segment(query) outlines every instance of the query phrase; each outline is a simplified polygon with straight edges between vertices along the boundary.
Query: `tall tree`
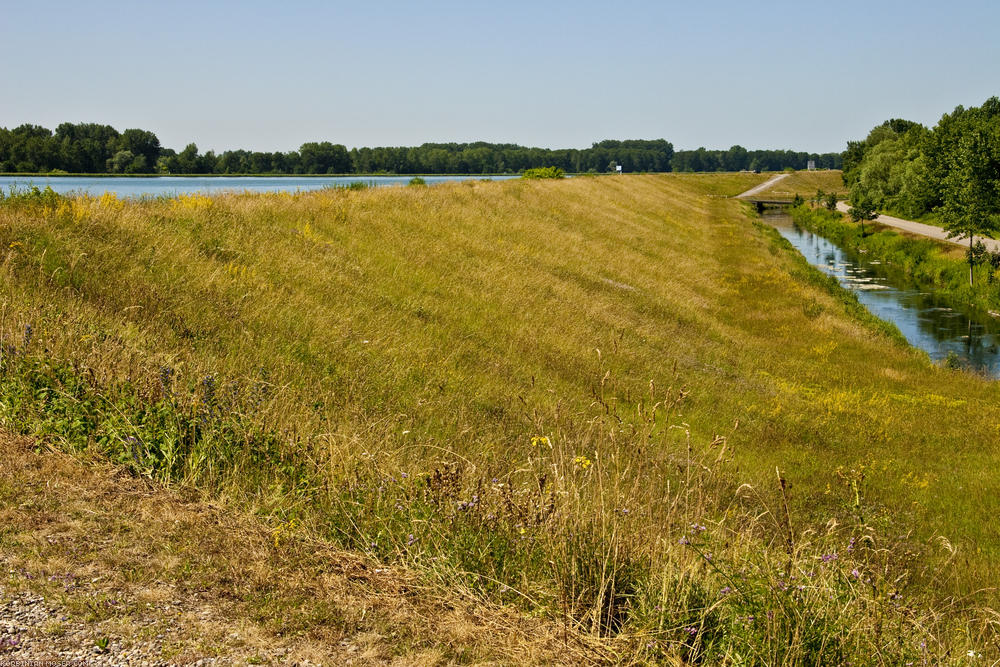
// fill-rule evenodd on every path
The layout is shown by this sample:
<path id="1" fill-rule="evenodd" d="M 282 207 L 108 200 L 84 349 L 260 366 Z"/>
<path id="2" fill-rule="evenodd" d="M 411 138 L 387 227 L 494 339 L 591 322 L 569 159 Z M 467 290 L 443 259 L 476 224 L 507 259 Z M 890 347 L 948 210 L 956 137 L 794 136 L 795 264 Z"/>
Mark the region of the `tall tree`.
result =
<path id="1" fill-rule="evenodd" d="M 969 241 L 969 273 L 970 287 L 974 284 L 974 265 L 973 242 L 974 234 L 994 239 L 1000 228 L 1000 121 L 1000 113 L 993 115 L 985 109 L 977 113 L 968 114 L 965 130 L 959 136 L 947 158 L 949 167 L 942 182 L 943 205 L 941 209 L 948 237 L 967 237 Z"/>
<path id="2" fill-rule="evenodd" d="M 129 151 L 135 156 L 144 158 L 143 163 L 151 168 L 159 158 L 161 149 L 159 140 L 153 132 L 138 129 L 126 129 L 117 140 L 118 151 Z"/>

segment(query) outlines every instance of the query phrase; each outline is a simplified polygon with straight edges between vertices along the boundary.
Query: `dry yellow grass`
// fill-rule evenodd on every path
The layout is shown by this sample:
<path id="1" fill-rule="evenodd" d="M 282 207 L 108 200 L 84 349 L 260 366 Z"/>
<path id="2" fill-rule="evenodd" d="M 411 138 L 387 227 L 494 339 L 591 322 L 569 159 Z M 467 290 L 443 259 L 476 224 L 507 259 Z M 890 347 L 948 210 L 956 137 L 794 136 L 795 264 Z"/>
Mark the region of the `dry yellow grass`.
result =
<path id="1" fill-rule="evenodd" d="M 388 566 L 296 534 L 267 527 L 257 519 L 200 499 L 196 492 L 167 490 L 99 461 L 85 463 L 30 441 L 0 433 L 0 557 L 6 596 L 22 589 L 46 596 L 63 615 L 38 633 L 49 634 L 53 652 L 32 657 L 55 659 L 60 628 L 85 623 L 94 639 L 105 637 L 128 648 L 166 635 L 158 659 L 173 663 L 192 663 L 201 658 L 220 658 L 223 664 L 281 664 L 302 659 L 321 664 L 584 664 L 608 661 L 609 649 L 554 624 L 488 606 L 457 591 L 447 597 L 404 568 Z"/>
<path id="2" fill-rule="evenodd" d="M 827 193 L 835 193 L 842 198 L 847 196 L 847 189 L 843 182 L 840 170 L 800 170 L 793 173 L 766 191 L 767 195 L 779 198 L 786 198 L 791 199 L 797 194 L 806 199 L 814 197 L 819 189 Z"/>

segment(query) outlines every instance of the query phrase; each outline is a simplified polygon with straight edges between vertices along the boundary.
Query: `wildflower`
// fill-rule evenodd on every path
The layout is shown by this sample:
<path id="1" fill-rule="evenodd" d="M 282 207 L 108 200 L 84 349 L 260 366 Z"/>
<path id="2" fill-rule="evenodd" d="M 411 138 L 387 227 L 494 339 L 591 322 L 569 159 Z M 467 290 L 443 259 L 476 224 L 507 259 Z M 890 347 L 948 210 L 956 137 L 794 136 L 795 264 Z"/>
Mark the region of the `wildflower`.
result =
<path id="1" fill-rule="evenodd" d="M 835 560 L 838 558 L 838 554 L 835 552 L 823 555 L 821 558 L 822 562 L 827 563 Z"/>
<path id="2" fill-rule="evenodd" d="M 693 636 L 697 635 L 698 631 L 699 630 L 695 627 L 693 626 L 689 626 L 684 628 L 684 629 L 687 633 L 693 637 Z"/>
<path id="3" fill-rule="evenodd" d="M 542 445 L 551 446 L 548 438 L 544 436 L 536 436 L 531 438 L 531 444 L 534 446 L 544 446 Z"/>
<path id="4" fill-rule="evenodd" d="M 678 543 L 681 545 L 686 545 L 690 544 L 690 542 L 687 538 L 686 536 L 681 536 Z"/>
<path id="5" fill-rule="evenodd" d="M 697 532 L 702 532 L 706 530 L 706 528 L 704 525 L 700 525 L 696 523 L 694 523 L 690 525 L 691 529 Z"/>
<path id="6" fill-rule="evenodd" d="M 413 534 L 409 534 L 408 536 L 407 543 L 408 546 L 412 546 L 416 540 L 416 539 Z"/>
<path id="7" fill-rule="evenodd" d="M 584 456 L 578 456 L 574 458 L 574 463 L 583 470 L 587 470 L 592 465 L 592 461 L 588 457 Z"/>
<path id="8" fill-rule="evenodd" d="M 730 586 L 725 586 L 719 591 L 719 595 L 721 596 L 725 596 L 729 594 L 732 590 Z"/>
<path id="9" fill-rule="evenodd" d="M 860 573 L 858 569 L 854 568 L 851 572 L 851 576 L 856 579 L 860 578 Z"/>
<path id="10" fill-rule="evenodd" d="M 853 552 L 853 551 L 855 547 L 855 537 L 851 537 L 848 544 L 847 549 L 848 552 Z"/>

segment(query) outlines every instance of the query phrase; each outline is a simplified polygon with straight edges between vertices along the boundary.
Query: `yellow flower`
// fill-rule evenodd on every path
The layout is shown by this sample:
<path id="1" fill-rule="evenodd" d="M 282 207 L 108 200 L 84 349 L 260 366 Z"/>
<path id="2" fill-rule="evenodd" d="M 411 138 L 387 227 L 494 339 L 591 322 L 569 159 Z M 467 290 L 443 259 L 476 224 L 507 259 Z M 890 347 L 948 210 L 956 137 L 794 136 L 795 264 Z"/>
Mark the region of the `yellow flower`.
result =
<path id="1" fill-rule="evenodd" d="M 592 466 L 592 461 L 588 457 L 584 456 L 578 456 L 574 458 L 574 463 L 583 470 L 587 470 L 588 468 Z"/>

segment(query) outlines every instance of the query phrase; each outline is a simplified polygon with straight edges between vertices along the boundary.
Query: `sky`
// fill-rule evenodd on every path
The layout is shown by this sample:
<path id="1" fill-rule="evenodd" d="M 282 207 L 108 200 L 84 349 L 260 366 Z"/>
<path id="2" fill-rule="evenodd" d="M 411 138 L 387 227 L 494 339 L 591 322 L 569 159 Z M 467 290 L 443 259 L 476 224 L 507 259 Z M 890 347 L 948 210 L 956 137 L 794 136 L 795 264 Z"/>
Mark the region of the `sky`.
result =
<path id="1" fill-rule="evenodd" d="M 163 146 L 178 149 L 194 141 L 200 150 L 290 151 L 311 140 L 358 146 L 415 145 L 430 141 L 491 141 L 554 148 L 582 148 L 602 139 L 668 139 L 677 149 L 745 147 L 837 152 L 887 118 L 907 118 L 930 126 L 957 105 L 976 106 L 1000 92 L 1000 3 L 994 0 L 822 2 L 671 0 L 452 2 L 340 1 L 62 1 L 32 2 L 0 0 L 0 128 L 32 123 L 53 129 L 62 122 L 94 122 L 155 131 Z"/>

